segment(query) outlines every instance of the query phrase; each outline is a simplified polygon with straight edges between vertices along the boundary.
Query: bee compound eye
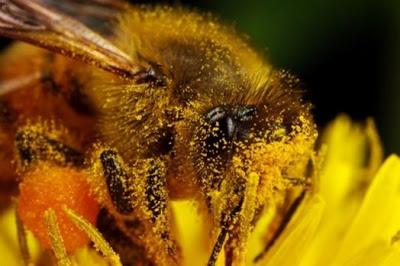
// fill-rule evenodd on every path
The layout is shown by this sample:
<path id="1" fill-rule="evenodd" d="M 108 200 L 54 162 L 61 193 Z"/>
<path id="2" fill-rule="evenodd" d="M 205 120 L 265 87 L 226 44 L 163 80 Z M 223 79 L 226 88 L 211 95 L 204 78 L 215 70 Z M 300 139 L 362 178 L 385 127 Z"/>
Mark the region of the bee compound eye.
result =
<path id="1" fill-rule="evenodd" d="M 211 124 L 216 122 L 224 118 L 227 114 L 227 109 L 222 106 L 218 106 L 213 108 L 206 113 L 206 116 L 207 122 Z"/>
<path id="2" fill-rule="evenodd" d="M 218 106 L 214 107 L 207 112 L 205 116 L 207 122 L 213 129 L 214 135 L 219 133 L 222 136 L 226 138 L 226 140 L 231 140 L 236 137 L 241 138 L 245 137 L 248 131 L 250 126 L 249 122 L 253 121 L 257 114 L 257 107 L 253 105 L 240 104 L 231 107 L 225 106 Z"/>
<path id="3" fill-rule="evenodd" d="M 214 141 L 218 141 L 225 137 L 226 140 L 230 140 L 234 137 L 236 129 L 236 122 L 233 118 L 229 109 L 223 106 L 217 106 L 209 110 L 206 114 L 206 120 L 208 124 L 211 128 L 209 133 L 214 136 L 211 139 Z"/>
<path id="4" fill-rule="evenodd" d="M 257 107 L 253 105 L 246 105 L 243 104 L 235 106 L 235 107 L 233 111 L 235 119 L 241 122 L 245 122 L 250 121 L 256 117 L 257 115 Z"/>

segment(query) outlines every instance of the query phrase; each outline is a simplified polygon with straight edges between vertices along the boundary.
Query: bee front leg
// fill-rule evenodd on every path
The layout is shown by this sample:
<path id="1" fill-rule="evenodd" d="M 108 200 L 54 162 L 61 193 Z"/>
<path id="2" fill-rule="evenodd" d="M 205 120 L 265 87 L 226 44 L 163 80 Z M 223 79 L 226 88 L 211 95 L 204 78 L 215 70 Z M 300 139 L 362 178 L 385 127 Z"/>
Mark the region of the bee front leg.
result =
<path id="1" fill-rule="evenodd" d="M 168 195 L 166 185 L 166 166 L 164 161 L 160 159 L 150 159 L 148 162 L 150 166 L 148 169 L 145 188 L 145 196 L 144 200 L 148 221 L 150 221 L 150 226 L 156 228 L 156 233 L 154 241 L 158 242 L 161 241 L 166 249 L 166 254 L 172 261 L 175 265 L 179 262 L 180 251 L 176 242 L 171 234 L 171 224 L 173 220 L 173 216 L 171 214 L 171 210 L 168 204 Z M 169 262 L 167 260 L 163 263 Z"/>
<path id="2" fill-rule="evenodd" d="M 258 174 L 252 173 L 247 176 L 248 177 L 240 176 L 234 179 L 228 179 L 222 184 L 221 199 L 217 201 L 217 214 L 221 217 L 220 228 L 220 232 L 208 263 L 209 266 L 215 265 L 218 256 L 223 246 L 225 251 L 225 265 L 245 265 L 245 258 L 247 241 L 252 229 L 252 224 L 255 217 L 257 188 L 259 181 Z"/>
<path id="3" fill-rule="evenodd" d="M 243 206 L 244 198 L 244 193 L 246 188 L 245 179 L 241 178 L 237 178 L 234 182 L 223 182 L 222 185 L 221 196 L 218 197 L 218 199 L 210 199 L 213 204 L 213 208 L 216 209 L 216 217 L 219 217 L 219 225 L 220 229 L 215 243 L 211 254 L 208 261 L 208 266 L 214 266 L 223 247 L 225 242 L 228 238 L 228 243 L 231 238 L 233 232 L 232 230 L 238 222 L 238 218 Z"/>
<path id="4" fill-rule="evenodd" d="M 138 246 L 144 247 L 145 251 L 149 260 L 153 261 L 158 265 L 174 265 L 178 264 L 179 251 L 176 243 L 171 234 L 171 228 L 170 223 L 172 218 L 168 204 L 168 195 L 166 187 L 166 169 L 165 162 L 161 159 L 146 159 L 138 160 L 134 165 L 130 166 L 126 165 L 121 157 L 114 150 L 104 150 L 98 153 L 105 182 L 106 187 L 109 195 L 109 203 L 104 204 L 108 207 L 110 213 L 114 216 L 119 228 Z"/>
<path id="5" fill-rule="evenodd" d="M 220 231 L 217 238 L 207 264 L 209 266 L 214 266 L 216 263 L 219 255 L 222 249 L 227 238 L 228 234 L 232 235 L 232 227 L 235 220 L 236 220 L 242 206 L 243 201 L 240 201 L 235 208 L 233 208 L 230 212 L 223 214 L 220 225 Z M 229 258 L 225 265 L 231 265 L 230 261 L 232 260 Z M 231 238 L 230 236 L 227 242 L 230 242 Z M 233 247 L 233 245 L 229 245 L 229 247 Z M 225 246 L 226 251 L 227 250 L 227 246 Z M 230 250 L 227 252 L 230 253 Z"/>

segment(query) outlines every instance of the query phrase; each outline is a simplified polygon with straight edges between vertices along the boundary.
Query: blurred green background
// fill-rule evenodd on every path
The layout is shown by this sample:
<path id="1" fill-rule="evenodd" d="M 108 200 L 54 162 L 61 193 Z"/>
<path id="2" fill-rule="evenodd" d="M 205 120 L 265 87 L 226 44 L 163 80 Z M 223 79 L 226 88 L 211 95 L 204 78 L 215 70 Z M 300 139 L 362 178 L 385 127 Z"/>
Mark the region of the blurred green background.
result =
<path id="1" fill-rule="evenodd" d="M 389 0 L 385 1 L 371 0 L 255 0 L 239 1 L 225 0 L 211 1 L 180 0 L 182 1 L 168 1 L 174 4 L 178 3 L 205 11 L 211 11 L 229 23 L 234 23 L 239 30 L 249 35 L 256 46 L 267 51 L 269 57 L 275 66 L 289 70 L 300 77 L 307 91 L 308 98 L 315 104 L 314 114 L 318 123 L 321 127 L 340 113 L 347 113 L 353 118 L 361 121 L 370 116 L 374 117 L 385 145 L 386 153 L 396 152 L 400 153 L 400 11 L 400 0 Z"/>

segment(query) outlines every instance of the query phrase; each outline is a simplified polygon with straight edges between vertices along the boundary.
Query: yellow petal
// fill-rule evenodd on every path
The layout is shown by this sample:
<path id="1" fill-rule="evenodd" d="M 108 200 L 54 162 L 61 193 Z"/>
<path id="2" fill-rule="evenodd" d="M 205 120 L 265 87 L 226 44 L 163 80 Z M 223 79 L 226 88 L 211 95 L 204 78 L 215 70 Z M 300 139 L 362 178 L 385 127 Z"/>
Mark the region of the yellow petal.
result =
<path id="1" fill-rule="evenodd" d="M 250 236 L 248 243 L 248 247 L 247 262 L 246 260 L 247 265 L 252 265 L 253 259 L 262 252 L 265 247 L 265 235 L 266 227 L 267 229 L 270 225 L 273 219 L 275 218 L 276 212 L 275 208 L 266 208 L 266 209 L 260 218 L 257 222 L 253 231 Z"/>
<path id="2" fill-rule="evenodd" d="M 384 262 L 389 255 L 391 251 L 390 247 L 385 241 L 381 240 L 382 241 L 377 241 L 366 247 L 360 250 L 352 257 L 348 261 L 342 262 L 344 263 L 335 262 L 334 265 L 347 266 L 361 266 L 359 265 L 368 266 L 375 266 L 379 265 Z"/>
<path id="3" fill-rule="evenodd" d="M 399 265 L 400 259 L 400 248 L 398 247 L 392 247 L 390 254 L 387 257 L 379 266 L 395 266 Z"/>
<path id="4" fill-rule="evenodd" d="M 2 214 L 2 218 L 0 221 L 0 249 L 1 259 L 0 261 L 2 265 L 22 265 L 23 263 L 22 259 L 20 256 L 18 244 L 16 235 L 16 231 L 15 224 L 16 224 L 14 210 L 8 210 Z"/>
<path id="5" fill-rule="evenodd" d="M 109 266 L 110 264 L 106 259 L 95 250 L 91 248 L 87 247 L 85 247 L 78 250 L 71 256 L 71 260 L 76 264 L 74 265 L 91 266 Z"/>
<path id="6" fill-rule="evenodd" d="M 16 217 L 15 212 L 15 208 L 12 207 L 7 210 L 5 210 L 1 213 L 0 226 L 0 265 L 14 266 L 15 265 L 23 265 L 22 255 L 21 255 L 18 243 L 17 236 Z M 38 257 L 40 252 L 40 248 L 38 243 L 30 232 L 27 232 L 27 239 L 29 247 L 29 251 L 33 261 L 36 261 Z"/>
<path id="7" fill-rule="evenodd" d="M 359 265 L 368 266 L 395 266 L 399 265 L 400 259 L 400 250 L 398 245 L 390 245 L 384 240 L 379 240 L 374 242 L 367 247 L 362 249 L 349 260 L 341 264 L 336 263 L 335 265 L 346 266 L 361 266 Z"/>
<path id="8" fill-rule="evenodd" d="M 304 259 L 304 265 L 327 265 L 336 255 L 338 245 L 343 237 L 344 233 L 354 217 L 360 205 L 365 192 L 363 186 L 367 185 L 373 174 L 381 163 L 382 151 L 380 144 L 379 138 L 373 123 L 370 121 L 364 126 L 353 123 L 346 115 L 341 115 L 332 123 L 329 126 L 322 136 L 322 142 L 326 147 L 326 151 L 322 168 L 320 172 L 318 187 L 320 195 L 326 202 L 326 206 L 318 232 Z M 367 151 L 370 151 L 368 159 L 367 157 Z"/>
<path id="9" fill-rule="evenodd" d="M 319 224 L 320 220 L 325 204 L 319 196 L 314 196 L 310 199 L 307 199 L 300 207 L 298 211 L 294 216 L 291 222 L 265 257 L 261 260 L 259 265 L 275 266 L 288 265 L 294 266 L 299 265 L 301 260 L 309 246 Z"/>
<path id="10" fill-rule="evenodd" d="M 367 246 L 375 240 L 380 239 L 385 239 L 389 244 L 391 237 L 398 231 L 400 224 L 400 159 L 396 156 L 391 156 L 384 164 L 373 181 L 358 212 L 356 217 L 348 229 L 347 233 L 339 250 L 336 262 L 339 265 L 353 256 L 361 249 Z"/>
<path id="11" fill-rule="evenodd" d="M 371 179 L 382 162 L 382 150 L 379 138 L 374 125 L 372 121 L 367 121 L 366 127 L 352 122 L 348 116 L 341 115 L 331 124 L 328 127 L 325 131 L 322 138 L 322 143 L 327 146 L 327 151 L 325 155 L 323 167 L 321 171 L 320 184 L 320 193 L 328 205 L 341 205 L 344 200 L 348 199 L 348 193 L 354 189 L 354 185 L 360 182 L 364 182 Z"/>
<path id="12" fill-rule="evenodd" d="M 205 266 L 211 253 L 211 249 L 207 245 L 209 237 L 206 223 L 202 219 L 202 218 L 198 213 L 196 206 L 193 201 L 187 200 L 182 201 L 172 201 L 171 203 L 173 208 L 178 234 L 178 239 L 182 249 L 183 257 L 183 261 L 182 265 Z M 219 258 L 223 257 L 221 254 Z"/>

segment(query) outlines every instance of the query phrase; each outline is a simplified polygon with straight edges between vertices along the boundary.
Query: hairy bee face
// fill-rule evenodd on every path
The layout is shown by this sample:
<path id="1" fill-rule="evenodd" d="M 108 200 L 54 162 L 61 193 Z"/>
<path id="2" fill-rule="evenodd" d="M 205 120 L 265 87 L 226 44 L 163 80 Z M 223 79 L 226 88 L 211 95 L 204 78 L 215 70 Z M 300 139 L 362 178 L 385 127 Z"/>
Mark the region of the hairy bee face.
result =
<path id="1" fill-rule="evenodd" d="M 231 160 L 234 153 L 237 152 L 239 142 L 248 143 L 251 138 L 251 134 L 254 134 L 254 127 L 257 120 L 257 107 L 252 105 L 241 105 L 234 106 L 223 105 L 214 107 L 204 114 L 203 120 L 196 128 L 194 139 L 195 144 L 192 153 L 192 159 L 195 165 L 198 174 L 202 183 L 209 184 L 212 189 L 217 189 L 224 176 L 225 169 Z M 213 173 L 208 173 L 209 169 Z"/>

